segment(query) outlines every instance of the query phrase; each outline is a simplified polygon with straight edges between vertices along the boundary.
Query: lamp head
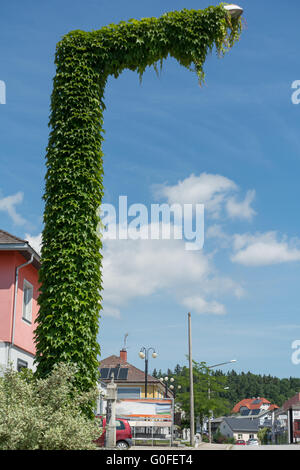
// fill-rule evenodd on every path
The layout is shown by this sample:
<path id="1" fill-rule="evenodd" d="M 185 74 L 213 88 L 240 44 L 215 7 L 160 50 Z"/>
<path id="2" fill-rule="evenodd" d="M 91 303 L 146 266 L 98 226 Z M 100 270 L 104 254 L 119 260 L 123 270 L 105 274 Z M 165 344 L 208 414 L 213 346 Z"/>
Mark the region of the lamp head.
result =
<path id="1" fill-rule="evenodd" d="M 145 357 L 145 353 L 144 355 L 143 351 L 140 351 L 139 353 L 139 357 L 142 359 L 146 358 Z"/>
<path id="2" fill-rule="evenodd" d="M 157 358 L 158 354 L 154 351 L 152 354 L 152 356 L 154 359 Z"/>
<path id="3" fill-rule="evenodd" d="M 228 5 L 224 5 L 224 9 L 228 11 L 230 14 L 232 18 L 237 19 L 243 14 L 243 8 L 242 8 L 239 6 L 234 4 L 230 4 Z"/>

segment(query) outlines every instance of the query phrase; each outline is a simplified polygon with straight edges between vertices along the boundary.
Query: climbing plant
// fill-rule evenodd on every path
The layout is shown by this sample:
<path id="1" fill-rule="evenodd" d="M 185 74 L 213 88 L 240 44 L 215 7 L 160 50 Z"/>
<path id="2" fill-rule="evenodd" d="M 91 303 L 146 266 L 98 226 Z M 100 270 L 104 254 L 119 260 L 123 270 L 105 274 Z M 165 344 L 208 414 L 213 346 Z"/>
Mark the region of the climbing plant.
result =
<path id="1" fill-rule="evenodd" d="M 58 362 L 76 362 L 78 371 L 77 386 L 84 391 L 91 388 L 97 379 L 100 348 L 97 342 L 98 325 L 101 307 L 101 239 L 97 230 L 99 219 L 98 211 L 103 195 L 103 174 L 102 157 L 104 94 L 106 82 L 110 75 L 117 77 L 125 69 L 136 71 L 141 77 L 148 66 L 153 66 L 156 70 L 168 56 L 175 58 L 183 66 L 196 72 L 201 84 L 204 79 L 204 64 L 207 54 L 215 49 L 219 55 L 224 54 L 239 38 L 241 31 L 241 21 L 230 17 L 222 5 L 201 10 L 184 10 L 167 13 L 158 18 L 133 19 L 104 27 L 97 31 L 87 32 L 77 30 L 65 35 L 57 45 L 55 59 L 56 69 L 51 100 L 50 133 L 46 157 L 47 170 L 45 179 L 43 244 L 41 257 L 39 311 L 35 336 L 37 376 L 46 376 Z"/>

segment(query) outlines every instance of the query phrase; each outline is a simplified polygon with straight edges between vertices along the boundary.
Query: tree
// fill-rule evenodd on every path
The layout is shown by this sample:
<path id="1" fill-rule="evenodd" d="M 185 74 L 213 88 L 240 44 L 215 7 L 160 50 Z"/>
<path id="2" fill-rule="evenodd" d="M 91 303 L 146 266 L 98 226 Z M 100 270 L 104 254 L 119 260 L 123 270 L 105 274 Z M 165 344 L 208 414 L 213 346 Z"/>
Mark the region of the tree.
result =
<path id="1" fill-rule="evenodd" d="M 193 360 L 193 372 L 194 394 L 194 408 L 195 416 L 199 417 L 201 426 L 203 425 L 205 419 L 213 412 L 216 416 L 228 413 L 230 409 L 228 401 L 220 396 L 220 393 L 223 392 L 226 385 L 226 377 L 222 376 L 218 377 L 212 375 L 211 370 L 207 367 L 205 362 L 199 363 Z M 190 395 L 189 372 L 189 368 L 183 366 L 181 373 L 181 375 L 176 377 L 177 383 L 181 385 L 181 389 L 179 393 L 177 393 L 176 402 L 180 404 L 181 408 L 185 411 L 187 419 L 187 423 L 189 423 L 190 409 Z"/>
<path id="2" fill-rule="evenodd" d="M 269 429 L 265 427 L 261 429 L 260 429 L 257 434 L 259 440 L 261 444 L 267 444 L 268 440 L 268 435 Z"/>
<path id="3" fill-rule="evenodd" d="M 83 411 L 87 404 L 93 404 L 98 394 L 96 389 L 81 394 L 74 386 L 75 382 L 75 365 L 60 364 L 55 366 L 46 379 L 36 379 L 29 369 L 18 373 L 10 369 L 6 370 L 0 380 L 0 450 L 87 450 L 96 448 L 92 441 L 100 436 L 101 430 L 96 418 L 92 421 Z"/>
<path id="4" fill-rule="evenodd" d="M 37 375 L 44 378 L 58 362 L 72 362 L 77 364 L 76 385 L 81 390 L 88 390 L 95 385 L 98 377 L 98 360 L 100 349 L 97 338 L 102 299 L 101 253 L 102 245 L 99 235 L 99 209 L 103 196 L 103 155 L 102 148 L 103 136 L 104 92 L 108 77 L 112 75 L 117 78 L 125 68 L 137 72 L 141 76 L 148 66 L 153 66 L 157 71 L 157 65 L 170 55 L 186 68 L 194 68 L 201 84 L 204 79 L 204 65 L 207 54 L 214 49 L 222 56 L 239 38 L 241 30 L 241 19 L 233 19 L 221 4 L 202 10 L 186 10 L 165 13 L 159 18 L 145 18 L 139 21 L 134 20 L 104 27 L 98 31 L 86 32 L 77 30 L 69 33 L 57 44 L 55 59 L 56 72 L 51 100 L 50 131 L 46 160 L 44 227 L 42 237 L 43 241 L 41 255 L 39 309 L 36 332 L 36 353 Z"/>

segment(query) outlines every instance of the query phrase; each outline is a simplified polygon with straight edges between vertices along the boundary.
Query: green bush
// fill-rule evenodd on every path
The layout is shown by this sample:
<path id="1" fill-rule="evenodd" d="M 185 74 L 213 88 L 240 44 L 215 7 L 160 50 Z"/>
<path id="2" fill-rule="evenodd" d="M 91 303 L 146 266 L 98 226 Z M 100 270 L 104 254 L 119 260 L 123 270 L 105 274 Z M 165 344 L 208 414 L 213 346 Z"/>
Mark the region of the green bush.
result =
<path id="1" fill-rule="evenodd" d="M 219 429 L 213 436 L 213 442 L 220 444 L 232 444 L 236 441 L 235 440 L 233 437 L 229 437 L 222 435 Z"/>
<path id="2" fill-rule="evenodd" d="M 36 379 L 30 370 L 16 372 L 11 369 L 7 369 L 0 378 L 0 450 L 86 450 L 97 449 L 93 441 L 101 434 L 101 429 L 94 419 L 89 419 L 83 411 L 87 404 L 95 402 L 97 390 L 83 393 L 79 393 L 74 386 L 75 366 L 61 364 L 54 367 L 50 375 L 44 379 Z"/>

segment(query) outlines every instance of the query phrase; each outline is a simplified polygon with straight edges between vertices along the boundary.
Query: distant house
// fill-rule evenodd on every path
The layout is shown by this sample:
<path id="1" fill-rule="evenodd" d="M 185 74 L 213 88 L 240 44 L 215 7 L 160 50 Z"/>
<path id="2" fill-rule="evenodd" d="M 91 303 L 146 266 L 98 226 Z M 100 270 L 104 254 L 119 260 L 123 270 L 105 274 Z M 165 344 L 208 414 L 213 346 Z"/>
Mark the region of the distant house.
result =
<path id="1" fill-rule="evenodd" d="M 277 415 L 284 421 L 284 425 L 287 430 L 289 426 L 289 421 L 293 432 L 290 431 L 289 436 L 290 434 L 290 442 L 295 442 L 293 441 L 300 442 L 300 393 L 298 393 L 285 402 L 283 404 L 281 408 L 277 411 Z"/>
<path id="2" fill-rule="evenodd" d="M 38 306 L 37 301 L 39 288 L 38 275 L 40 267 L 40 257 L 30 245 L 27 241 L 14 236 L 0 229 L 0 364 L 5 367 L 11 363 L 15 370 L 19 370 L 24 367 L 34 368 L 33 362 L 35 354 L 34 336 L 35 322 L 38 311 Z"/>
<path id="3" fill-rule="evenodd" d="M 107 383 L 111 381 L 112 373 L 114 376 L 114 381 L 117 385 L 118 399 L 139 399 L 145 397 L 145 372 L 127 362 L 127 353 L 126 349 L 122 349 L 119 356 L 113 355 L 102 360 L 99 365 L 101 381 Z M 160 380 L 148 374 L 147 379 L 147 398 L 165 398 L 165 387 Z M 168 390 L 168 397 L 173 397 L 172 391 Z"/>
<path id="4" fill-rule="evenodd" d="M 222 435 L 237 440 L 241 439 L 247 441 L 252 438 L 257 438 L 257 434 L 259 430 L 259 418 L 247 418 L 241 419 L 237 417 L 225 417 L 219 425 L 219 429 Z"/>
<path id="5" fill-rule="evenodd" d="M 232 413 L 237 414 L 241 416 L 247 417 L 254 416 L 258 416 L 268 411 L 270 412 L 280 407 L 276 406 L 278 405 L 273 404 L 268 400 L 264 398 L 258 397 L 256 398 L 244 399 L 237 403 L 232 410 Z"/>

